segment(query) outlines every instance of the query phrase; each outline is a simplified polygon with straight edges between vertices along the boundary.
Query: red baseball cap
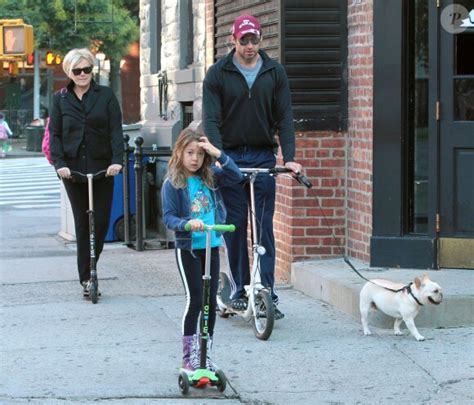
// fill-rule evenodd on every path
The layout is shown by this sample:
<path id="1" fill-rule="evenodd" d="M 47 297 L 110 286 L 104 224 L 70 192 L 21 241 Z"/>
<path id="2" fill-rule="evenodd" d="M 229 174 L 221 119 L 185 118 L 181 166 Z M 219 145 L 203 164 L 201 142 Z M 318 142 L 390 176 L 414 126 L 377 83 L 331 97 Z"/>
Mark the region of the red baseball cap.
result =
<path id="1" fill-rule="evenodd" d="M 259 37 L 261 36 L 261 27 L 259 21 L 254 17 L 250 15 L 244 15 L 236 18 L 233 25 L 232 32 L 233 36 L 237 39 L 241 38 L 245 35 L 250 33 L 255 35 Z"/>

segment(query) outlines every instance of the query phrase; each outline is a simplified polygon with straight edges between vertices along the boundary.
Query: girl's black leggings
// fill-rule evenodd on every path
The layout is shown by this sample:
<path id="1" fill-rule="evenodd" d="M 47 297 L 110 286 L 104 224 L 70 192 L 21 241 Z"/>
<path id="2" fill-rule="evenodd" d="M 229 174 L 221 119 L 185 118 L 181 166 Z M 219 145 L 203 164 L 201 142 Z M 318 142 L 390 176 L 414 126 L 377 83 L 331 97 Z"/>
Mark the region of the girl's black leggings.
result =
<path id="1" fill-rule="evenodd" d="M 199 316 L 202 308 L 203 298 L 203 282 L 202 278 L 205 270 L 205 249 L 198 249 L 191 251 L 176 248 L 175 252 L 179 271 L 185 291 L 186 297 L 186 305 L 182 323 L 182 330 L 183 336 L 188 336 L 193 335 L 199 331 L 198 324 Z M 211 264 L 210 268 L 211 276 L 209 325 L 209 335 L 213 335 L 216 316 L 216 297 L 219 279 L 219 247 L 211 248 Z"/>

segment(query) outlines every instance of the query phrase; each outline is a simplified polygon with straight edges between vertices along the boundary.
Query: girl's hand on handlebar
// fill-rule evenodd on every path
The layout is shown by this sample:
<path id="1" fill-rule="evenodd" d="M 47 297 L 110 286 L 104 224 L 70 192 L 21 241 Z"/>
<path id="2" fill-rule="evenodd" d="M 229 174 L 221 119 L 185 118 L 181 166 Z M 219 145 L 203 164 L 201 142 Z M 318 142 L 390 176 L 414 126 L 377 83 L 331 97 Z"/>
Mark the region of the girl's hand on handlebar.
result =
<path id="1" fill-rule="evenodd" d="M 122 168 L 122 166 L 118 164 L 111 164 L 107 169 L 106 176 L 115 176 L 119 173 Z"/>
<path id="2" fill-rule="evenodd" d="M 209 142 L 208 138 L 204 136 L 201 136 L 199 142 L 198 141 L 198 146 L 204 150 L 207 153 L 212 156 L 216 158 L 220 157 L 222 152 L 217 148 Z"/>
<path id="3" fill-rule="evenodd" d="M 299 174 L 301 173 L 302 169 L 302 165 L 301 165 L 298 163 L 292 161 L 290 162 L 286 162 L 285 165 L 286 168 L 292 170 L 294 173 Z"/>
<path id="4" fill-rule="evenodd" d="M 191 230 L 194 231 L 204 230 L 204 224 L 202 220 L 197 219 L 193 219 L 193 220 L 188 221 L 188 223 L 191 227 Z"/>
<path id="5" fill-rule="evenodd" d="M 57 173 L 61 178 L 66 179 L 70 179 L 71 177 L 71 172 L 69 168 L 67 167 L 62 167 L 57 170 Z"/>

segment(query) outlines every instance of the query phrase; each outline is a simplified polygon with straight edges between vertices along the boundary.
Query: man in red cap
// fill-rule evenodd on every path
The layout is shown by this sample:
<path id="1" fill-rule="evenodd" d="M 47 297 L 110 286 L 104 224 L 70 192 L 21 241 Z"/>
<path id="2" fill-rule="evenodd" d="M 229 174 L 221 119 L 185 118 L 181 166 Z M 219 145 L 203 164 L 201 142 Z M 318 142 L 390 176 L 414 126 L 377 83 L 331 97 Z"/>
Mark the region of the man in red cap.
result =
<path id="1" fill-rule="evenodd" d="M 261 24 L 255 17 L 248 15 L 236 17 L 233 25 L 232 38 L 235 48 L 225 57 L 209 68 L 204 81 L 203 94 L 203 119 L 204 131 L 214 145 L 223 150 L 241 167 L 251 167 L 272 168 L 276 165 L 275 148 L 281 146 L 285 166 L 297 174 L 303 167 L 294 161 L 295 149 L 295 137 L 290 92 L 286 73 L 282 65 L 272 59 L 263 51 L 259 49 L 262 39 Z M 236 232 L 224 234 L 232 277 L 235 285 L 232 297 L 232 307 L 237 310 L 245 310 L 247 303 L 244 286 L 249 284 L 250 280 L 247 241 L 248 189 L 244 187 L 221 187 L 227 210 L 227 223 L 236 224 Z M 271 289 L 275 308 L 275 318 L 280 319 L 284 317 L 283 313 L 276 308 L 278 297 L 274 288 L 275 254 L 275 243 L 273 231 L 273 217 L 275 205 L 275 178 L 263 175 L 258 177 L 255 183 L 256 215 L 258 222 L 258 231 L 257 240 L 266 248 L 266 254 L 260 258 L 262 284 Z M 278 136 L 278 145 L 274 135 Z"/>

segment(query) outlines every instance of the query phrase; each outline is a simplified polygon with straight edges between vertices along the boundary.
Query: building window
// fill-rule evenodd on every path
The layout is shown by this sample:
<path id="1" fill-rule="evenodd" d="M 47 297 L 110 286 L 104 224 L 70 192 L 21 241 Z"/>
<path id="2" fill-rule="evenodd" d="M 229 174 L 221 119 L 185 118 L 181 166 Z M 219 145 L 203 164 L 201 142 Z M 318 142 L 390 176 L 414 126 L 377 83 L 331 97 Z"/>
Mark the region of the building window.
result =
<path id="1" fill-rule="evenodd" d="M 150 47 L 150 73 L 154 74 L 158 73 L 161 69 L 161 50 L 162 44 L 161 39 L 162 31 L 161 8 L 161 0 L 156 1 L 152 1 L 148 4 L 150 4 Z"/>
<path id="2" fill-rule="evenodd" d="M 467 30 L 464 33 L 455 35 L 455 56 L 454 89 L 454 119 L 458 121 L 474 121 L 474 34 L 474 30 Z"/>
<path id="3" fill-rule="evenodd" d="M 407 147 L 406 151 L 408 159 L 406 160 L 407 182 L 406 192 L 408 205 L 406 217 L 408 221 L 406 225 L 408 233 L 421 234 L 427 234 L 428 218 L 428 138 L 429 134 L 428 127 L 428 85 L 429 81 L 428 60 L 428 0 L 416 0 L 408 2 L 406 26 L 408 31 L 406 46 L 407 54 L 407 88 L 408 102 L 406 106 L 407 128 Z"/>
<path id="4" fill-rule="evenodd" d="M 183 102 L 181 103 L 182 107 L 182 115 L 183 129 L 187 127 L 193 120 L 193 102 Z"/>
<path id="5" fill-rule="evenodd" d="M 179 65 L 180 69 L 185 69 L 193 63 L 193 54 L 194 50 L 193 46 L 194 42 L 194 38 L 192 0 L 181 0 L 180 3 L 180 58 Z"/>

